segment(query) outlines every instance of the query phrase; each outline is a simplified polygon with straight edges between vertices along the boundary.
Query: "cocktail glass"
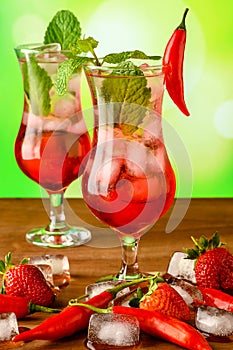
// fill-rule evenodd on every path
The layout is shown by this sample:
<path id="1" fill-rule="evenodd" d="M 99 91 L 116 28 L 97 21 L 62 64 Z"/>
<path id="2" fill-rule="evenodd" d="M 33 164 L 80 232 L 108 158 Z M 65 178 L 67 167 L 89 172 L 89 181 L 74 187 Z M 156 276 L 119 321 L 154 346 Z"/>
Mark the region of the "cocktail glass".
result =
<path id="1" fill-rule="evenodd" d="M 81 175 L 85 165 L 85 158 L 90 149 L 90 140 L 86 125 L 81 111 L 80 88 L 80 81 L 81 73 L 77 72 L 69 78 L 67 92 L 61 96 L 56 93 L 57 72 L 60 64 L 69 58 L 69 51 L 61 51 L 59 44 L 43 45 L 39 44 L 19 45 L 15 50 L 20 66 L 23 80 L 24 92 L 24 103 L 22 119 L 15 144 L 15 155 L 18 165 L 25 175 L 39 184 L 47 191 L 50 199 L 50 221 L 47 226 L 33 229 L 26 234 L 27 241 L 39 246 L 60 248 L 80 245 L 90 241 L 91 233 L 86 228 L 70 226 L 66 221 L 63 201 L 65 192 L 68 186 Z"/>
<path id="2" fill-rule="evenodd" d="M 120 271 L 116 276 L 117 279 L 128 280 L 138 278 L 141 274 L 137 260 L 138 244 L 141 236 L 149 230 L 161 216 L 165 214 L 173 202 L 176 188 L 176 182 L 174 172 L 170 163 L 164 142 L 162 130 L 162 121 L 161 117 L 164 88 L 164 67 L 136 61 L 132 66 L 132 62 L 121 67 L 84 65 L 84 69 L 91 92 L 94 109 L 94 115 L 95 125 L 92 149 L 82 179 L 82 191 L 85 202 L 91 211 L 96 217 L 116 231 L 121 243 L 122 251 L 122 265 Z"/>

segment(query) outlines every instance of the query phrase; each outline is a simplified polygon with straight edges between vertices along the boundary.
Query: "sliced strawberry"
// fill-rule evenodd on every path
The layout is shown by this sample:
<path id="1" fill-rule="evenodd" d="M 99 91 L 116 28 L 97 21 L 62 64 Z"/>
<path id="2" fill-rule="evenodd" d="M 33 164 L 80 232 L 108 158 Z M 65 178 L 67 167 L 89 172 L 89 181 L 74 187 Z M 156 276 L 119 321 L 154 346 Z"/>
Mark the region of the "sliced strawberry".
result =
<path id="1" fill-rule="evenodd" d="M 167 315 L 172 316 L 181 320 L 186 321 L 190 320 L 190 312 L 189 308 L 184 300 L 178 292 L 173 288 L 166 283 L 163 282 L 158 284 L 158 287 L 149 295 L 145 295 L 140 303 L 140 308 L 149 310 L 154 311 L 158 311 L 162 313 Z"/>

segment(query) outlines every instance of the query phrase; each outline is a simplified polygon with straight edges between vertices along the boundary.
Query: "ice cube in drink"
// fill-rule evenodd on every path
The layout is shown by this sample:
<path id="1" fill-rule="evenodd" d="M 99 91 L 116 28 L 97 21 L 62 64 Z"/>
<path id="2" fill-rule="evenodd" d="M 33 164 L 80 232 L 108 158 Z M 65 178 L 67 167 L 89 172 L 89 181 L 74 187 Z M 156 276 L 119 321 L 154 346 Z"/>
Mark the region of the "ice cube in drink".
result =
<path id="1" fill-rule="evenodd" d="M 0 314 L 0 341 L 7 341 L 12 339 L 15 335 L 19 334 L 17 319 L 15 314 L 13 313 L 4 313 Z"/>
<path id="2" fill-rule="evenodd" d="M 130 315 L 116 314 L 93 314 L 90 319 L 88 331 L 88 340 L 87 345 L 89 349 L 103 349 L 101 350 L 112 349 L 122 347 L 126 347 L 130 348 L 139 344 L 139 336 L 140 334 L 139 323 L 136 317 Z"/>

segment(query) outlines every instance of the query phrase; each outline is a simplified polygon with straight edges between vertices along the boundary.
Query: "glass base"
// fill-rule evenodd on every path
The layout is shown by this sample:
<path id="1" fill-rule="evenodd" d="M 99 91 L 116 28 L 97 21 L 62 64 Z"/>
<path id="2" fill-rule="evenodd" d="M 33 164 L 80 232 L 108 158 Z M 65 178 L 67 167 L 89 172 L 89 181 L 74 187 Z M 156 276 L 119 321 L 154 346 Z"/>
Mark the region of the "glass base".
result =
<path id="1" fill-rule="evenodd" d="M 42 228 L 36 228 L 29 231 L 26 235 L 26 240 L 31 244 L 46 248 L 64 248 L 78 246 L 82 245 L 86 243 L 91 240 L 91 235 L 90 231 L 84 228 L 80 227 L 73 227 L 69 226 L 66 230 L 62 231 L 62 230 L 54 232 L 48 231 L 46 227 Z"/>

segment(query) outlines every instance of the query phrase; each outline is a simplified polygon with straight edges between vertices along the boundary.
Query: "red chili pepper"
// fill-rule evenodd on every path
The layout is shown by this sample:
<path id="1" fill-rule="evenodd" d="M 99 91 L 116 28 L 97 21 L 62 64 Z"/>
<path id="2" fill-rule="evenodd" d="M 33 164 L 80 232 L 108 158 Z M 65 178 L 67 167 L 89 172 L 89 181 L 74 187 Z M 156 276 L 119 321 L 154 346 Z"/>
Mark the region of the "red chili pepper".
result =
<path id="1" fill-rule="evenodd" d="M 188 10 L 187 8 L 184 13 L 182 21 L 180 25 L 176 28 L 167 44 L 163 57 L 163 64 L 165 68 L 165 84 L 168 92 L 170 96 L 173 101 L 181 111 L 183 113 L 187 116 L 191 115 L 190 114 L 186 106 L 184 98 L 183 68 L 184 54 L 186 42 L 186 31 L 185 20 Z"/>
<path id="2" fill-rule="evenodd" d="M 123 314 L 135 316 L 139 320 L 140 329 L 144 332 L 155 337 L 171 342 L 180 346 L 183 348 L 191 350 L 212 350 L 209 344 L 203 335 L 197 330 L 189 324 L 171 316 L 169 316 L 157 311 L 153 311 L 131 307 L 123 306 L 114 306 L 110 308 L 106 309 L 102 309 L 96 308 L 86 304 L 79 303 L 78 305 L 83 307 L 88 308 L 93 311 L 99 313 L 106 313 L 111 312 L 115 314 Z"/>
<path id="3" fill-rule="evenodd" d="M 217 290 L 212 288 L 208 288 L 198 287 L 201 292 L 203 297 L 203 301 L 196 300 L 195 303 L 197 304 L 195 305 L 200 304 L 217 308 L 221 309 L 226 311 L 233 312 L 233 296 L 230 295 L 221 291 L 222 290 Z"/>
<path id="4" fill-rule="evenodd" d="M 29 314 L 36 312 L 44 312 L 51 313 L 60 312 L 61 310 L 45 307 L 28 302 L 26 298 L 18 296 L 13 296 L 4 294 L 0 294 L 0 313 L 6 313 L 11 312 L 15 313 L 17 319 L 23 318 Z"/>
<path id="5" fill-rule="evenodd" d="M 159 338 L 171 342 L 180 346 L 186 349 L 193 350 L 210 350 L 212 349 L 207 341 L 202 334 L 190 325 L 180 320 L 170 316 L 161 313 L 156 311 L 152 311 L 128 307 L 122 306 L 115 306 L 111 309 L 113 313 L 131 315 L 136 316 L 139 322 L 140 328 L 143 332 Z"/>
<path id="6" fill-rule="evenodd" d="M 69 306 L 64 308 L 62 312 L 49 318 L 44 321 L 39 325 L 31 330 L 27 331 L 15 336 L 13 339 L 14 342 L 21 341 L 29 341 L 37 339 L 44 340 L 55 340 L 66 337 L 70 336 L 77 332 L 86 329 L 88 326 L 90 317 L 94 311 L 78 306 Z M 123 284 L 120 284 L 113 288 L 105 291 L 95 296 L 83 304 L 93 306 L 99 308 L 106 308 L 120 290 L 132 285 L 145 281 L 147 279 L 139 279 L 134 281 Z"/>

